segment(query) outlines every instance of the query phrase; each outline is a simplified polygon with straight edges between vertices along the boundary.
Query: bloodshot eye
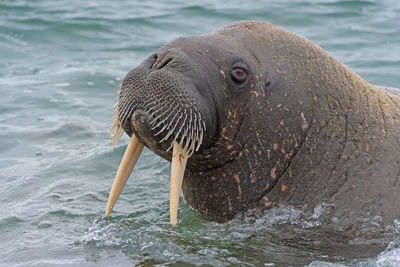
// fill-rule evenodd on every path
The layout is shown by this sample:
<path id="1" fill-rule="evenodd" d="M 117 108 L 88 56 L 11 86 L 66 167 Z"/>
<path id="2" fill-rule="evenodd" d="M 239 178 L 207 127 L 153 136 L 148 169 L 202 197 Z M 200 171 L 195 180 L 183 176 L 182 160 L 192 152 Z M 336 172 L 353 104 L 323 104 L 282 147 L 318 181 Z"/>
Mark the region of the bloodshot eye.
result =
<path id="1" fill-rule="evenodd" d="M 236 67 L 232 69 L 231 75 L 233 80 L 238 83 L 243 83 L 247 78 L 247 71 L 244 69 L 240 67 Z"/>

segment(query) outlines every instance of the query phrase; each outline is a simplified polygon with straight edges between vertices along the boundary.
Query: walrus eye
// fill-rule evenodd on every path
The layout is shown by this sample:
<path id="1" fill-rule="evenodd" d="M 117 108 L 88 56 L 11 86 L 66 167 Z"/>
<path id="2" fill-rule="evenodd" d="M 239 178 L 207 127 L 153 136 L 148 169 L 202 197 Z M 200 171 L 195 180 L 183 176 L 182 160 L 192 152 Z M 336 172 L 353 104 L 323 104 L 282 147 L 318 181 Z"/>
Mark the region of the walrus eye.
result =
<path id="1" fill-rule="evenodd" d="M 247 71 L 244 69 L 240 67 L 237 67 L 232 70 L 231 75 L 233 80 L 238 83 L 243 83 L 247 78 Z"/>

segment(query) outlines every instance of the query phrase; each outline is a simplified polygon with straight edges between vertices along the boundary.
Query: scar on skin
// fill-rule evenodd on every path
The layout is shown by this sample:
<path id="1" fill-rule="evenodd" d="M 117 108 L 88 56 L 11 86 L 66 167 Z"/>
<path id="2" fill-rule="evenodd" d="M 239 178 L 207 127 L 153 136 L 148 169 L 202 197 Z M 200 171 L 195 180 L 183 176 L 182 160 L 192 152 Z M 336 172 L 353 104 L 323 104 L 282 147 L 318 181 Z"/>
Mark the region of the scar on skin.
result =
<path id="1" fill-rule="evenodd" d="M 276 177 L 276 169 L 278 168 L 275 167 L 271 169 L 271 175 L 272 179 L 275 179 Z"/>
<path id="2" fill-rule="evenodd" d="M 257 181 L 255 180 L 257 180 L 255 175 L 253 174 L 255 173 L 251 173 L 250 176 L 251 182 L 253 183 Z"/>
<path id="3" fill-rule="evenodd" d="M 239 192 L 238 196 L 238 199 L 241 199 L 242 191 L 240 185 L 240 178 L 238 174 L 235 174 L 234 177 L 235 180 L 238 184 L 238 194 Z"/>
<path id="4" fill-rule="evenodd" d="M 281 191 L 284 192 L 286 191 L 287 187 L 286 185 L 282 184 L 281 187 Z"/>
<path id="5" fill-rule="evenodd" d="M 268 207 L 272 204 L 268 199 L 266 196 L 263 198 L 265 202 L 265 206 Z"/>
<path id="6" fill-rule="evenodd" d="M 306 120 L 305 117 L 304 113 L 302 111 L 301 113 L 301 117 L 303 121 L 302 128 L 303 130 L 307 129 L 308 125 Z"/>

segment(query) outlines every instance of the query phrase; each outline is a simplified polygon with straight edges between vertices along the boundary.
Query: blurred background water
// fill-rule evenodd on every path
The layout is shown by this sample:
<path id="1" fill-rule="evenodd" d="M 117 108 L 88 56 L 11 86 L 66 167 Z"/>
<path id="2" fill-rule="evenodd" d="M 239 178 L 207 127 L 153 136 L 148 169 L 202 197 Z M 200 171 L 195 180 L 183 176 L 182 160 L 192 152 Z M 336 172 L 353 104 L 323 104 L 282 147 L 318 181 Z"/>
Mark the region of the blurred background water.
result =
<path id="1" fill-rule="evenodd" d="M 351 237 L 319 230 L 318 209 L 312 217 L 306 217 L 299 211 L 289 207 L 273 210 L 258 220 L 246 215 L 224 225 L 203 220 L 181 200 L 180 223 L 179 228 L 170 228 L 168 220 L 169 163 L 145 150 L 110 219 L 104 219 L 103 214 L 111 184 L 127 143 L 125 136 L 113 153 L 109 153 L 110 141 L 108 134 L 116 92 L 123 76 L 152 52 L 176 37 L 202 34 L 215 30 L 232 21 L 247 19 L 261 20 L 279 25 L 306 37 L 324 48 L 370 82 L 381 85 L 400 87 L 400 2 L 396 0 L 314 0 L 228 1 L 147 1 L 131 0 L 113 1 L 97 0 L 80 1 L 20 0 L 0 0 L 0 266 L 154 266 L 227 266 L 287 266 L 291 265 L 328 266 L 400 266 L 399 221 L 384 227 L 384 231 L 374 227 L 381 224 L 379 218 L 363 220 L 368 234 L 357 232 Z M 376 250 L 375 254 L 365 252 Z"/>

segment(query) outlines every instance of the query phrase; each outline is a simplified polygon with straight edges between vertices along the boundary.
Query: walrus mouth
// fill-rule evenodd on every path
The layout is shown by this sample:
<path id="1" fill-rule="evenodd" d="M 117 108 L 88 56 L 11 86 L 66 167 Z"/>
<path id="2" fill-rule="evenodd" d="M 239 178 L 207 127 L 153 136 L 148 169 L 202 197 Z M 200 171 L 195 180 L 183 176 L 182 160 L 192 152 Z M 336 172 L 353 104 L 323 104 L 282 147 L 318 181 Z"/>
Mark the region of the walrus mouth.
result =
<path id="1" fill-rule="evenodd" d="M 196 151 L 198 151 L 203 141 L 203 137 L 205 130 L 205 125 L 201 118 L 201 115 L 196 108 L 192 109 L 189 105 L 173 105 L 162 112 L 157 111 L 161 108 L 159 104 L 149 105 L 142 107 L 146 114 L 150 114 L 150 119 L 149 123 L 151 132 L 154 132 L 154 138 L 158 139 L 159 143 L 166 142 L 170 142 L 167 152 L 172 148 L 171 172 L 170 181 L 170 222 L 173 226 L 177 225 L 179 197 L 187 161 L 190 156 Z M 127 147 L 119 167 L 111 189 L 106 208 L 105 215 L 107 218 L 112 210 L 128 179 L 145 145 L 132 133 L 130 141 Z M 113 138 L 111 152 L 118 143 L 123 133 L 123 125 L 132 114 L 129 110 L 132 109 L 131 104 L 120 105 L 120 98 L 114 106 L 113 125 L 110 134 Z"/>

